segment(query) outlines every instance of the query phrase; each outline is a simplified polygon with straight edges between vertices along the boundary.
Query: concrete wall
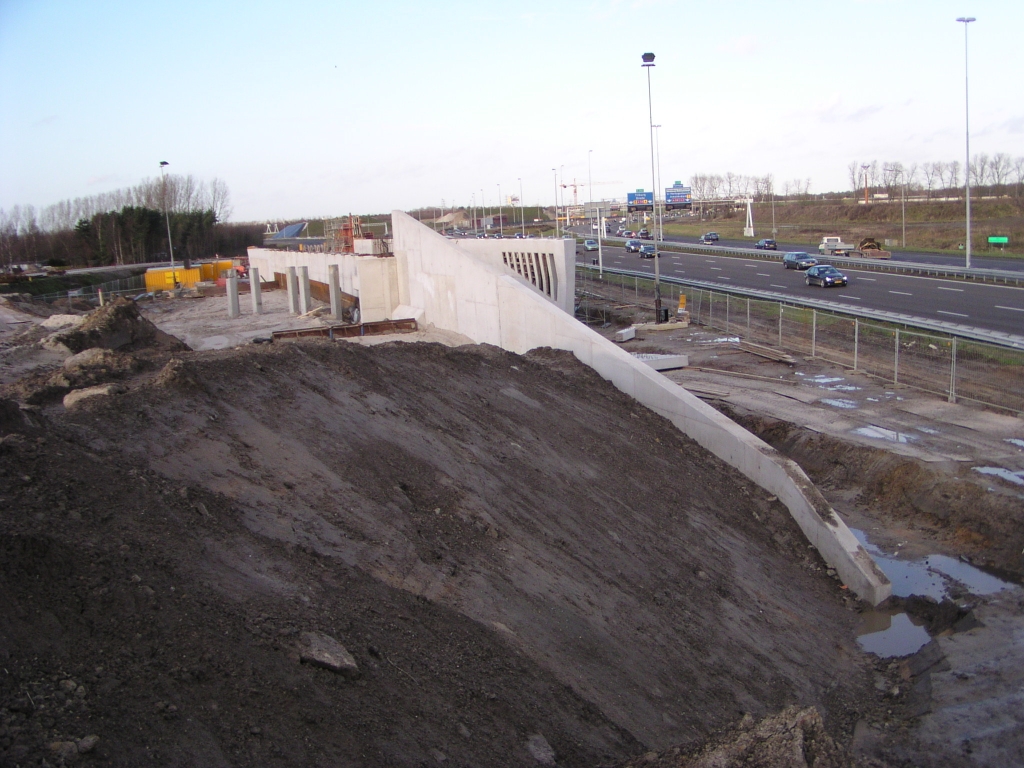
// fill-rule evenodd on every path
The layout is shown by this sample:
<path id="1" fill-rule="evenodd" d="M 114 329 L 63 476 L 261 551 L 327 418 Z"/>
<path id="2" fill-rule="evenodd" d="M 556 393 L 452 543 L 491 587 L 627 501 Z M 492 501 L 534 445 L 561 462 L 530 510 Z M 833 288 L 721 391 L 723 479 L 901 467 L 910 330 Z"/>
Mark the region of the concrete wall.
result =
<path id="1" fill-rule="evenodd" d="M 397 318 L 395 313 L 400 303 L 400 299 L 397 261 L 393 256 L 383 258 L 361 259 L 357 263 L 360 285 L 359 302 L 361 322 L 374 322 Z"/>
<path id="2" fill-rule="evenodd" d="M 372 259 L 372 257 L 353 254 L 288 251 L 250 247 L 248 253 L 250 265 L 258 268 L 262 281 L 273 281 L 275 272 L 286 273 L 289 266 L 308 266 L 310 279 L 319 282 L 328 283 L 328 265 L 339 264 L 339 278 L 341 291 L 358 296 L 359 286 L 358 262 L 362 259 Z"/>
<path id="3" fill-rule="evenodd" d="M 392 216 L 401 304 L 419 311 L 421 322 L 461 333 L 479 343 L 490 343 L 520 354 L 542 345 L 569 351 L 627 394 L 672 421 L 685 434 L 783 501 L 808 539 L 856 594 L 875 605 L 891 595 L 891 584 L 798 465 L 697 398 L 578 321 L 535 290 L 525 290 L 521 280 L 488 260 L 469 256 L 468 249 L 444 238 L 398 210 Z"/>
<path id="4" fill-rule="evenodd" d="M 450 240 L 455 247 L 465 250 L 500 271 L 506 268 L 518 277 L 526 285 L 551 299 L 557 306 L 569 313 L 573 312 L 576 244 L 575 239 L 544 238 L 540 239 L 484 239 L 467 238 Z"/>

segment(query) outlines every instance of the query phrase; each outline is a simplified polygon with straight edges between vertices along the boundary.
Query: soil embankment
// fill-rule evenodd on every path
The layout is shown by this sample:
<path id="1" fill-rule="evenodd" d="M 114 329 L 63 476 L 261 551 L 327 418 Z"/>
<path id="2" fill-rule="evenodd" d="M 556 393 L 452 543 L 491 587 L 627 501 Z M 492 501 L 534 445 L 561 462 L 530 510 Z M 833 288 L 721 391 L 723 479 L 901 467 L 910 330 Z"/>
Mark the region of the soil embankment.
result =
<path id="1" fill-rule="evenodd" d="M 106 764 L 301 765 L 609 765 L 653 749 L 700 744 L 712 731 L 796 705 L 818 707 L 830 736 L 846 742 L 858 718 L 877 704 L 872 670 L 852 640 L 855 608 L 778 502 L 566 354 L 540 350 L 523 357 L 484 347 L 396 344 L 368 347 L 323 341 L 198 353 L 163 351 L 163 361 L 116 368 L 124 394 L 90 397 L 66 409 L 45 399 L 30 411 L 5 409 L 0 418 L 0 559 L 1 761 L 23 765 L 70 750 Z M 349 651 L 359 673 L 340 675 L 308 662 L 310 632 L 328 636 Z"/>

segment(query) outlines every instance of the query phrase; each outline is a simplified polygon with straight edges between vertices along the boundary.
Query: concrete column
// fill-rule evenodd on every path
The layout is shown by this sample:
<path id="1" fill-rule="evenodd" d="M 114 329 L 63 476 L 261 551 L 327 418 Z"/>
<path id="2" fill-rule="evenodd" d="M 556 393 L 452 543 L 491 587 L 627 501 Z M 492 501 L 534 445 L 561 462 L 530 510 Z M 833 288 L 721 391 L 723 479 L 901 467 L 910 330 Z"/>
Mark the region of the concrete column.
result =
<path id="1" fill-rule="evenodd" d="M 238 292 L 238 284 L 237 277 L 233 275 L 226 279 L 228 306 L 228 316 L 233 319 L 238 318 L 240 314 Z"/>
<path id="2" fill-rule="evenodd" d="M 257 315 L 262 314 L 262 308 L 261 287 L 258 267 L 250 267 L 250 278 L 251 294 L 253 314 Z"/>
<path id="3" fill-rule="evenodd" d="M 340 294 L 339 273 L 339 264 L 328 265 L 329 286 L 331 309 L 331 313 L 335 320 L 341 321 L 342 317 L 342 310 Z"/>
<path id="4" fill-rule="evenodd" d="M 289 310 L 289 314 L 298 314 L 298 290 L 296 268 L 291 266 L 287 268 L 286 276 Z"/>
<path id="5" fill-rule="evenodd" d="M 305 314 L 310 311 L 311 307 L 310 284 L 308 270 L 308 266 L 301 266 L 298 268 L 299 286 L 299 308 L 300 314 Z"/>
<path id="6" fill-rule="evenodd" d="M 98 289 L 98 294 L 99 306 L 101 307 L 105 306 L 105 297 L 102 289 Z"/>

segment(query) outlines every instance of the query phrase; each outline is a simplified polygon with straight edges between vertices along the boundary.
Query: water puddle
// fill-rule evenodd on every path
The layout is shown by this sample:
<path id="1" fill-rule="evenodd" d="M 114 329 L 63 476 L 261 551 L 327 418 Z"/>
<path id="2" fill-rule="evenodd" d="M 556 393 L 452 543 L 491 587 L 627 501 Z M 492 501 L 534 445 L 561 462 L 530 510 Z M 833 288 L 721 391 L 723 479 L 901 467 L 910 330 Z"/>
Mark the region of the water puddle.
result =
<path id="1" fill-rule="evenodd" d="M 831 387 L 825 388 L 829 391 L 842 391 L 847 392 L 860 391 L 861 387 L 845 384 L 847 385 L 838 385 Z"/>
<path id="2" fill-rule="evenodd" d="M 868 541 L 866 534 L 862 530 L 850 529 L 873 558 L 892 583 L 894 597 L 907 597 L 914 595 L 930 597 L 938 601 L 952 598 L 953 587 L 961 587 L 976 595 L 988 595 L 1014 588 L 1014 584 L 995 577 L 969 564 L 945 555 L 931 555 L 919 560 L 900 559 L 897 553 L 890 555 Z M 888 611 L 884 610 L 867 610 L 862 616 L 861 626 L 858 631 L 858 642 L 865 651 L 884 657 L 904 656 L 914 653 L 929 641 L 929 634 L 912 617 L 901 611 Z"/>
<path id="3" fill-rule="evenodd" d="M 843 399 L 823 399 L 819 402 L 841 409 L 856 409 L 859 405 L 854 401 Z"/>
<path id="4" fill-rule="evenodd" d="M 1024 449 L 1024 439 L 1012 438 L 1006 438 L 1005 441 Z"/>
<path id="5" fill-rule="evenodd" d="M 706 344 L 729 343 L 740 343 L 740 337 L 721 337 L 715 339 L 699 342 Z"/>
<path id="6" fill-rule="evenodd" d="M 914 428 L 926 434 L 933 435 L 941 434 L 941 431 L 928 427 L 918 426 Z"/>
<path id="7" fill-rule="evenodd" d="M 972 470 L 982 474 L 995 476 L 1014 484 L 1024 486 L 1024 471 L 1019 471 L 1015 472 L 1004 468 L 996 467 L 973 467 Z"/>
<path id="8" fill-rule="evenodd" d="M 897 443 L 908 443 L 918 440 L 917 436 L 899 432 L 872 425 L 858 428 L 852 430 L 853 433 L 865 437 L 884 440 Z"/>
<path id="9" fill-rule="evenodd" d="M 842 377 L 829 377 L 822 375 L 818 375 L 809 379 L 817 384 L 827 384 L 845 381 Z"/>

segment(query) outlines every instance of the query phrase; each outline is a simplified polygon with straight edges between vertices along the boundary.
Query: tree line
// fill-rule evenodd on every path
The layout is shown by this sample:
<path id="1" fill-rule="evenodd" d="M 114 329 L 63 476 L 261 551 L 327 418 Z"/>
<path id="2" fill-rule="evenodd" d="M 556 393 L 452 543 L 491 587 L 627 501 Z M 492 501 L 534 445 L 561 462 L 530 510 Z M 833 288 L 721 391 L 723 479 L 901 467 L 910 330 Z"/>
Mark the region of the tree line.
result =
<path id="1" fill-rule="evenodd" d="M 138 185 L 93 196 L 65 200 L 38 211 L 32 206 L 13 206 L 8 212 L 0 208 L 0 266 L 28 263 L 45 263 L 57 266 L 130 265 L 168 258 L 167 225 L 169 221 L 175 258 L 189 261 L 218 254 L 231 255 L 243 253 L 248 245 L 259 245 L 262 240 L 262 226 L 257 224 L 229 224 L 224 221 L 230 214 L 230 195 L 226 184 L 217 178 L 207 183 L 190 176 L 169 175 L 165 178 L 147 179 Z"/>
<path id="2" fill-rule="evenodd" d="M 894 197 L 905 184 L 908 191 L 926 194 L 930 199 L 933 195 L 942 196 L 954 193 L 966 183 L 963 164 L 958 160 L 905 165 L 897 161 L 880 162 L 876 160 L 864 162 L 854 160 L 847 167 L 850 188 L 855 192 L 860 192 L 866 187 L 871 191 L 878 192 L 882 191 Z M 987 154 L 979 153 L 972 156 L 968 169 L 971 186 L 979 189 L 981 193 L 1004 195 L 1012 193 L 1019 197 L 1024 187 L 1024 157 L 1012 157 L 1006 153 Z"/>

